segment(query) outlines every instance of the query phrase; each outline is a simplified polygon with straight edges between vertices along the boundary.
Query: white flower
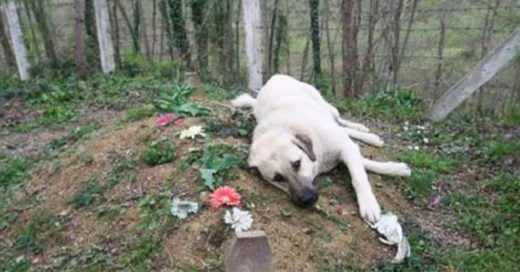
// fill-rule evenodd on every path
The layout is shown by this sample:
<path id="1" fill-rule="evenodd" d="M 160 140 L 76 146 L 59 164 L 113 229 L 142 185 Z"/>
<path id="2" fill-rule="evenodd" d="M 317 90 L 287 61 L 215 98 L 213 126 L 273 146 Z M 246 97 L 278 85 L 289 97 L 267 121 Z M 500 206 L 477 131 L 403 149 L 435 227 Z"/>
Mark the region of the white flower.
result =
<path id="1" fill-rule="evenodd" d="M 180 139 L 190 138 L 193 139 L 198 136 L 202 136 L 203 138 L 206 134 L 203 131 L 203 130 L 202 126 L 196 125 L 197 126 L 192 126 L 187 129 L 183 130 L 180 135 Z"/>
<path id="2" fill-rule="evenodd" d="M 419 150 L 420 148 L 420 147 L 416 145 L 416 146 L 413 147 L 414 150 Z"/>
<path id="3" fill-rule="evenodd" d="M 426 144 L 430 143 L 429 142 L 429 139 L 427 138 L 423 138 L 423 142 Z"/>
<path id="4" fill-rule="evenodd" d="M 237 232 L 239 232 L 246 231 L 250 229 L 253 222 L 252 216 L 249 211 L 243 211 L 235 207 L 231 211 L 227 210 L 225 213 L 224 217 L 224 221 L 226 224 L 230 224 L 233 229 Z"/>
<path id="5" fill-rule="evenodd" d="M 172 200 L 171 205 L 171 209 L 170 209 L 172 214 L 180 219 L 185 219 L 188 215 L 190 213 L 195 213 L 198 211 L 199 205 L 197 202 L 184 201 L 176 197 L 175 196 Z"/>

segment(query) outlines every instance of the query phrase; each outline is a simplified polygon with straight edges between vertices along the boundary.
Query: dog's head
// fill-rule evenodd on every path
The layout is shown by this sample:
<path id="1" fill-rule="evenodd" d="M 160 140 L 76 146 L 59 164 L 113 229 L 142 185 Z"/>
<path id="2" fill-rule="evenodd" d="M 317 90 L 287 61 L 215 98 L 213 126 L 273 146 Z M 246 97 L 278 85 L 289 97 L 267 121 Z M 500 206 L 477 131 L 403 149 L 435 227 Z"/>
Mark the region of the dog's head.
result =
<path id="1" fill-rule="evenodd" d="M 293 202 L 297 205 L 303 207 L 312 206 L 318 198 L 318 190 L 314 183 L 315 178 L 318 173 L 318 164 L 314 149 L 313 142 L 309 136 L 303 133 L 297 133 L 273 131 L 264 134 L 253 142 L 248 160 L 249 166 L 259 171 L 263 179 L 288 194 Z"/>

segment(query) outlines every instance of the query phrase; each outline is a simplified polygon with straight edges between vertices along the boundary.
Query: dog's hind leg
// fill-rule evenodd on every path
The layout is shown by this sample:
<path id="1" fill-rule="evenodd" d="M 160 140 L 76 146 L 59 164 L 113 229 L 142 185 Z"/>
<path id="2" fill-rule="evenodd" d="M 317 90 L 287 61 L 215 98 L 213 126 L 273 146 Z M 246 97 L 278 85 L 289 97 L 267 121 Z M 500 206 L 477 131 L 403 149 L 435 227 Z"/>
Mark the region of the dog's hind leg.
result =
<path id="1" fill-rule="evenodd" d="M 343 128 L 344 131 L 353 139 L 355 139 L 371 145 L 379 147 L 383 146 L 384 142 L 378 135 L 371 133 L 367 132 L 363 132 L 355 129 L 349 128 Z"/>
<path id="2" fill-rule="evenodd" d="M 369 132 L 369 129 L 365 126 L 359 123 L 348 121 L 342 118 L 341 117 L 337 109 L 325 100 L 317 89 L 313 86 L 309 84 L 305 83 L 303 83 L 304 88 L 307 92 L 308 95 L 321 102 L 328 108 L 332 114 L 336 122 L 341 126 L 357 130 L 364 132 Z"/>
<path id="3" fill-rule="evenodd" d="M 373 172 L 386 175 L 396 176 L 400 176 L 409 177 L 411 174 L 411 170 L 407 164 L 398 162 L 384 162 L 374 161 L 369 159 L 363 158 L 363 163 L 366 169 Z"/>
<path id="4" fill-rule="evenodd" d="M 256 99 L 251 96 L 252 95 L 246 94 L 242 94 L 231 100 L 231 104 L 235 107 L 239 108 L 244 107 L 249 107 L 254 108 L 254 107 L 256 103 Z"/>
<path id="5" fill-rule="evenodd" d="M 363 219 L 369 223 L 374 223 L 378 222 L 381 216 L 381 210 L 370 185 L 359 146 L 349 139 L 346 139 L 341 149 L 340 158 L 342 162 L 346 164 L 350 173 L 353 187 L 354 187 L 356 194 L 360 213 Z"/>
<path id="6" fill-rule="evenodd" d="M 348 121 L 340 117 L 336 109 L 336 115 L 333 111 L 334 118 L 336 122 L 340 125 L 344 127 L 353 129 L 357 130 L 361 132 L 368 132 L 370 131 L 367 127 L 362 124 L 354 122 Z"/>

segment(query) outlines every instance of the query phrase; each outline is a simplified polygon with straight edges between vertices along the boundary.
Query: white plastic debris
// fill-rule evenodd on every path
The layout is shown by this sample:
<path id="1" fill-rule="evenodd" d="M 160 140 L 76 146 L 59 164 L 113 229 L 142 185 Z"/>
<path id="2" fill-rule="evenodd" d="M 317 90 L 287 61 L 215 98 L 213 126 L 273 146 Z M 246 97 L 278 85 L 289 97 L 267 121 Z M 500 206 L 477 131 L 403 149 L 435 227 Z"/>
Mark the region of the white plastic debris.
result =
<path id="1" fill-rule="evenodd" d="M 383 237 L 378 238 L 382 243 L 390 245 L 397 245 L 398 249 L 395 257 L 392 262 L 397 263 L 402 262 L 403 260 L 411 255 L 411 248 L 409 243 L 406 237 L 404 237 L 401 225 L 399 224 L 397 216 L 391 213 L 387 213 L 389 214 L 382 215 L 380 220 L 375 224 L 370 226 L 374 229 Z"/>

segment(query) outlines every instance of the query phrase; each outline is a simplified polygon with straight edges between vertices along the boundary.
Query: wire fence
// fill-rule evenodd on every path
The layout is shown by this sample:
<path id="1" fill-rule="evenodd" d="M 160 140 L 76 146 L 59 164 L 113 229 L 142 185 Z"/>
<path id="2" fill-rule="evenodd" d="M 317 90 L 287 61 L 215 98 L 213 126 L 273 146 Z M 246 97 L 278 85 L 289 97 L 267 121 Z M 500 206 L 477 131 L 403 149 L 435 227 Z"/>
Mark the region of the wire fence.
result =
<path id="1" fill-rule="evenodd" d="M 358 25 L 358 48 L 360 65 L 367 57 L 369 31 L 373 31 L 372 66 L 364 88 L 366 92 L 381 90 L 391 84 L 396 72 L 393 62 L 397 51 L 401 56 L 397 77 L 397 86 L 411 89 L 428 104 L 455 83 L 475 65 L 484 55 L 505 40 L 510 33 L 520 25 L 520 4 L 517 0 L 442 1 L 418 1 L 414 10 L 412 0 L 401 1 L 403 7 L 399 10 L 399 1 L 363 0 Z M 308 82 L 312 82 L 312 55 L 310 36 L 310 21 L 308 1 L 290 0 L 262 0 L 264 48 L 263 54 L 265 77 L 274 72 L 269 63 L 269 46 L 273 20 L 274 2 L 278 4 L 276 11 L 287 18 L 287 42 L 280 58 L 279 72 L 289 74 Z M 320 0 L 320 26 L 322 71 L 328 82 L 325 92 L 342 89 L 342 59 L 343 55 L 341 0 Z M 484 86 L 478 95 L 487 99 L 480 99 L 479 106 L 501 112 L 503 108 L 520 101 L 520 63 L 515 61 Z M 74 1 L 70 0 L 49 1 L 49 19 L 59 55 L 73 60 L 74 52 L 74 28 L 75 18 Z M 143 1 L 142 26 L 146 29 L 140 37 L 141 50 L 151 50 L 153 59 L 169 59 L 168 40 L 165 36 L 164 24 L 161 20 L 157 5 L 159 1 Z M 227 58 L 239 58 L 232 78 L 236 81 L 246 81 L 246 70 L 244 37 L 239 0 L 229 0 L 232 9 L 228 31 L 234 33 L 232 45 L 238 47 L 238 52 L 230 51 L 234 55 Z M 119 43 L 123 54 L 131 51 L 132 45 L 131 35 L 124 19 L 119 17 Z M 189 4 L 185 1 L 184 11 L 193 59 L 197 56 Z M 210 47 L 210 71 L 219 75 L 217 52 Z M 21 5 L 19 9 L 25 34 L 28 19 Z M 371 25 L 374 3 L 380 4 L 377 8 L 377 24 Z M 119 0 L 128 8 L 129 16 L 132 12 L 132 0 Z M 478 99 L 472 99 L 467 107 L 472 108 Z M 0 52 L 0 63 L 5 67 L 4 56 Z M 209 0 L 210 6 L 221 0 Z M 395 25 L 397 11 L 399 26 Z M 246 86 L 246 82 L 238 82 L 240 86 Z M 219 74 L 223 78 L 229 75 Z"/>

